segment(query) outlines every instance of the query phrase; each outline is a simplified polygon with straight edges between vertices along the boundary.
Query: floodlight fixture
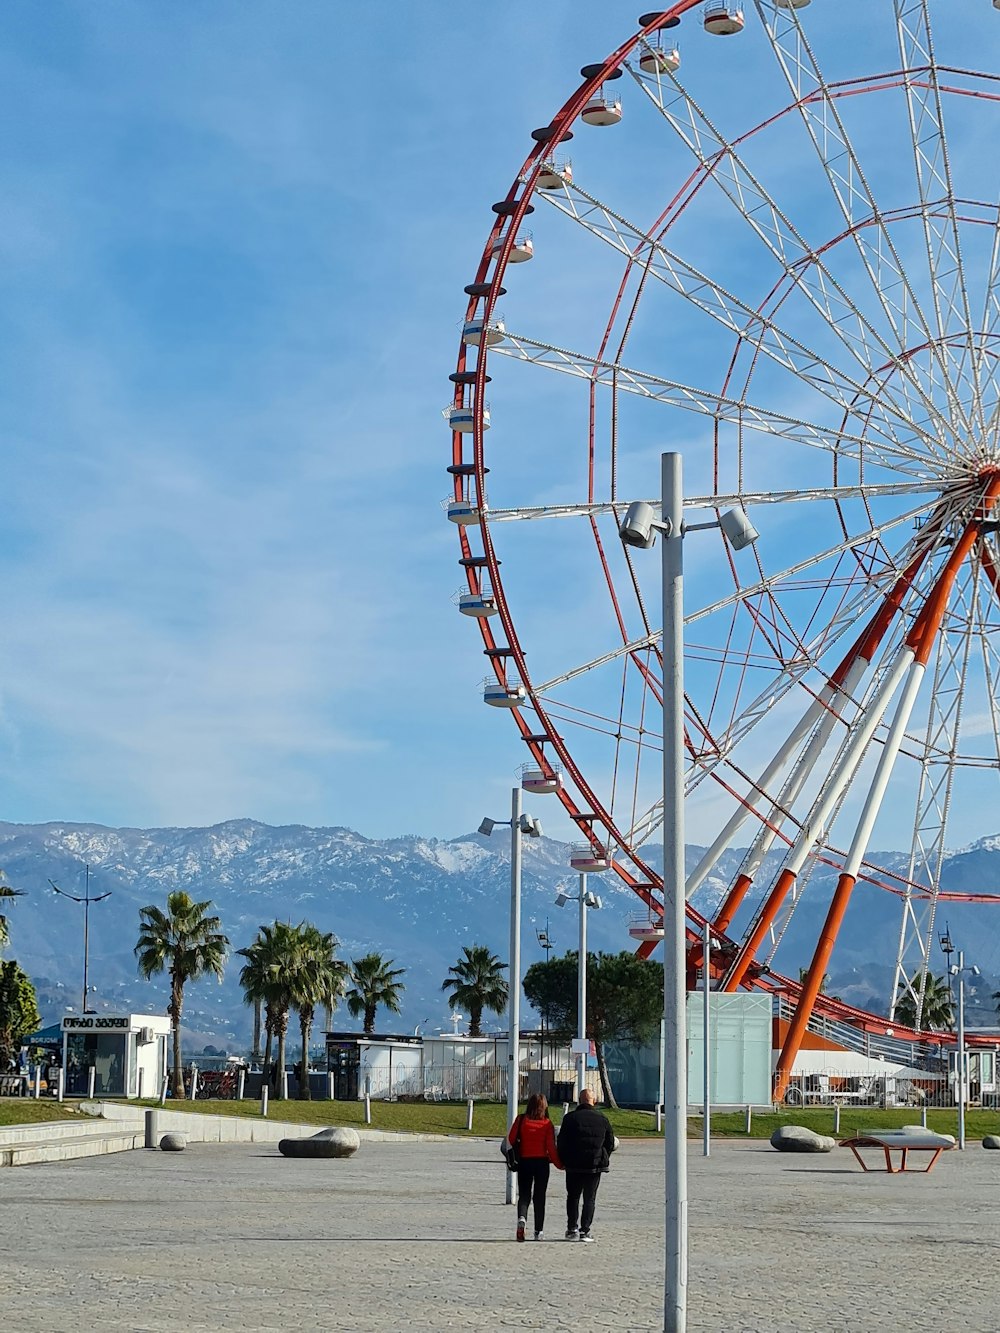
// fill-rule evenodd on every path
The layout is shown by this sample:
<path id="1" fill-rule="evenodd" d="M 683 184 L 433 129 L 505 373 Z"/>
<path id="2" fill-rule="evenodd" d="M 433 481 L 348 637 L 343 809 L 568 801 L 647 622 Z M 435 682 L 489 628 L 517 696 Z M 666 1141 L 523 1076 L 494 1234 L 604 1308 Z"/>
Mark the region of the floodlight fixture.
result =
<path id="1" fill-rule="evenodd" d="M 742 550 L 758 541 L 759 534 L 742 508 L 734 508 L 723 513 L 719 521 L 719 526 L 735 551 Z"/>
<path id="2" fill-rule="evenodd" d="M 496 821 L 487 817 L 484 818 L 479 826 L 478 831 L 481 835 L 490 836 L 496 826 Z"/>
<path id="3" fill-rule="evenodd" d="M 563 892 L 559 892 L 556 897 L 555 901 L 555 905 L 560 908 L 565 907 L 567 903 L 574 900 L 569 896 Z"/>

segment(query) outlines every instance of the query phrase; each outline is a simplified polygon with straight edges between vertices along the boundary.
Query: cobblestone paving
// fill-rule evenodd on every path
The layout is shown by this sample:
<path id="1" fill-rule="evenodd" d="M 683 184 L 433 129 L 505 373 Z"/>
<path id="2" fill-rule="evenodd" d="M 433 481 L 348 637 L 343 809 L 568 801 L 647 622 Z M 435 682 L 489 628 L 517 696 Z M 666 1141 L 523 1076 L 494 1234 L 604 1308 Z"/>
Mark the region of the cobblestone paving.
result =
<path id="1" fill-rule="evenodd" d="M 352 1161 L 286 1161 L 267 1145 L 192 1145 L 181 1155 L 144 1151 L 0 1173 L 0 1327 L 13 1333 L 63 1333 L 72 1328 L 114 1333 L 311 1330 L 580 1329 L 662 1329 L 662 1164 L 656 1143 L 624 1144 L 599 1192 L 594 1246 L 565 1243 L 562 1176 L 553 1174 L 546 1244 L 513 1243 L 514 1211 L 503 1204 L 503 1169 L 495 1143 L 457 1141 L 446 1143 L 366 1144 Z M 996 1285 L 1000 1242 L 1000 1155 L 974 1147 L 944 1156 L 932 1175 L 863 1175 L 846 1149 L 821 1158 L 778 1155 L 764 1143 L 718 1143 L 707 1162 L 691 1147 L 691 1277 L 688 1326 L 692 1333 L 996 1333 L 1000 1323 Z"/>

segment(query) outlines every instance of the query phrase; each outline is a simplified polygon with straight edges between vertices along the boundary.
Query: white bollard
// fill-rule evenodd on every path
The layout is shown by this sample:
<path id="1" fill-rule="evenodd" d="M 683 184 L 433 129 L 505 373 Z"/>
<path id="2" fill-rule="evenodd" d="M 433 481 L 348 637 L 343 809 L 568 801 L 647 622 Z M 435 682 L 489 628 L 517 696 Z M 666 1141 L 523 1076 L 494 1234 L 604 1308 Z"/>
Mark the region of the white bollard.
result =
<path id="1" fill-rule="evenodd" d="M 663 1107 L 662 1103 L 657 1103 L 655 1110 L 655 1119 L 656 1131 L 658 1134 L 662 1132 L 663 1124 Z"/>
<path id="2" fill-rule="evenodd" d="M 40 1099 L 41 1091 L 41 1066 L 36 1063 L 34 1075 L 34 1099 L 36 1100 Z"/>
<path id="3" fill-rule="evenodd" d="M 570 1104 L 567 1102 L 562 1103 L 562 1119 L 564 1119 L 569 1112 L 570 1108 Z"/>
<path id="4" fill-rule="evenodd" d="M 834 1123 L 833 1132 L 834 1136 L 838 1136 L 841 1131 L 840 1123 L 841 1119 L 841 1107 L 838 1103 L 834 1108 Z"/>
<path id="5" fill-rule="evenodd" d="M 93 1065 L 89 1067 L 88 1076 L 88 1099 L 93 1100 L 95 1095 L 96 1077 L 96 1069 Z"/>
<path id="6" fill-rule="evenodd" d="M 474 1099 L 470 1096 L 467 1100 L 466 1130 L 471 1131 L 473 1127 L 474 1103 Z"/>
<path id="7" fill-rule="evenodd" d="M 158 1148 L 159 1137 L 158 1112 L 153 1109 L 146 1109 L 144 1117 L 144 1128 L 145 1132 L 144 1141 L 145 1149 Z"/>
<path id="8" fill-rule="evenodd" d="M 752 1106 L 748 1103 L 745 1109 L 745 1132 L 749 1135 L 752 1131 Z"/>
<path id="9" fill-rule="evenodd" d="M 268 1112 L 269 1089 L 265 1081 L 262 1087 L 261 1096 L 261 1114 L 262 1118 L 267 1118 Z"/>
<path id="10" fill-rule="evenodd" d="M 327 1073 L 327 1098 L 332 1101 L 335 1100 L 335 1075 L 332 1073 Z"/>
<path id="11" fill-rule="evenodd" d="M 241 1101 L 244 1099 L 245 1089 L 246 1072 L 245 1069 L 241 1068 L 238 1073 L 237 1094 L 237 1100 Z"/>
<path id="12" fill-rule="evenodd" d="M 928 1114 L 926 1101 L 921 1108 L 921 1124 L 923 1128 L 927 1129 L 928 1119 Z"/>
<path id="13" fill-rule="evenodd" d="M 137 1072 L 137 1099 L 142 1100 L 143 1098 L 144 1086 L 144 1070 L 140 1068 Z"/>
<path id="14" fill-rule="evenodd" d="M 280 1078 L 281 1099 L 288 1100 L 288 1075 L 287 1070 L 282 1070 Z"/>
<path id="15" fill-rule="evenodd" d="M 366 1125 L 371 1125 L 371 1102 L 370 1095 L 366 1092 L 364 1099 L 364 1120 Z"/>
<path id="16" fill-rule="evenodd" d="M 192 1101 L 196 1099 L 198 1087 L 198 1068 L 192 1065 L 191 1074 L 191 1083 L 190 1098 Z"/>
<path id="17" fill-rule="evenodd" d="M 57 1073 L 57 1098 L 60 1103 L 64 1102 L 65 1088 L 65 1071 L 60 1067 Z"/>
<path id="18" fill-rule="evenodd" d="M 162 1082 L 160 1096 L 160 1105 L 164 1106 L 166 1102 L 169 1085 L 169 1074 L 165 1073 Z"/>

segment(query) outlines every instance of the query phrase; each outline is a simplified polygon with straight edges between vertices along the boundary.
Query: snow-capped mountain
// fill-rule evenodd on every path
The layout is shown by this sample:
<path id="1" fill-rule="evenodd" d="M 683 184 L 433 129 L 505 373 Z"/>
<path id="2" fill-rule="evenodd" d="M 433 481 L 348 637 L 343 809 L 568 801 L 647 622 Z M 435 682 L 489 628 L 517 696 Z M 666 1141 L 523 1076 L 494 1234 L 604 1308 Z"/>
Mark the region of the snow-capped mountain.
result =
<path id="1" fill-rule="evenodd" d="M 437 1030 L 449 1017 L 441 982 L 465 944 L 481 943 L 508 958 L 509 836 L 501 826 L 490 839 L 474 833 L 446 842 L 414 835 L 375 841 L 346 828 L 272 827 L 249 820 L 235 820 L 208 828 L 134 830 L 68 823 L 0 826 L 0 862 L 10 884 L 27 892 L 9 911 L 12 955 L 37 979 L 46 1022 L 81 1004 L 83 908 L 52 893 L 50 879 L 69 892 L 82 894 L 89 865 L 91 894 L 112 893 L 90 909 L 90 975 L 96 1007 L 163 1012 L 166 985 L 138 980 L 133 953 L 140 909 L 178 887 L 213 903 L 235 950 L 250 943 L 259 925 L 276 918 L 311 921 L 338 936 L 344 958 L 377 949 L 406 969 L 402 1015 L 379 1014 L 379 1028 L 386 1031 Z M 833 957 L 831 990 L 858 1004 L 887 1005 L 902 908 L 898 897 L 861 883 Z M 991 1011 L 992 974 L 1000 973 L 1000 838 L 992 835 L 948 858 L 942 880 L 944 889 L 998 894 L 998 904 L 941 904 L 937 921 L 983 970 L 983 1005 Z M 544 838 L 523 840 L 523 967 L 544 956 L 535 934 L 547 926 L 556 953 L 576 947 L 577 909 L 557 910 L 553 900 L 560 889 L 577 889 L 567 844 Z M 238 988 L 238 959 L 230 961 L 224 983 L 204 982 L 189 989 L 184 1018 L 190 1034 L 227 1045 L 246 1043 L 251 1023 Z M 818 868 L 782 940 L 774 966 L 793 975 L 810 959 L 836 872 Z M 591 949 L 631 948 L 626 926 L 642 905 L 612 874 L 593 881 L 605 908 L 588 916 Z M 739 866 L 741 853 L 729 853 L 695 900 L 701 907 L 718 901 Z M 899 853 L 876 853 L 872 859 L 901 873 L 907 859 Z M 659 869 L 660 848 L 648 847 L 648 861 Z M 689 846 L 688 865 L 694 867 L 703 849 Z M 343 1009 L 334 1023 L 354 1026 Z M 774 867 L 765 867 L 760 886 L 768 884 Z"/>

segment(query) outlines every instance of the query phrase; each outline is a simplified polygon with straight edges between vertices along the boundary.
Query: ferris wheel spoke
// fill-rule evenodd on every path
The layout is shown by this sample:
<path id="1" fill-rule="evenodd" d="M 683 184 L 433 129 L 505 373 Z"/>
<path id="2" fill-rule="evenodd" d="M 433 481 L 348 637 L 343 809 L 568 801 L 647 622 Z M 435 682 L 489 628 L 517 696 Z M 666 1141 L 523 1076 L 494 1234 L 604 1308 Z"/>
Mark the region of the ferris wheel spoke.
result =
<path id="1" fill-rule="evenodd" d="M 983 344 L 980 362 L 981 372 L 981 383 L 987 380 L 991 391 L 991 402 L 984 405 L 984 415 L 988 412 L 983 439 L 984 448 L 996 450 L 1000 428 L 1000 384 L 997 379 L 1000 368 L 1000 356 L 991 353 L 990 344 L 1000 337 L 1000 205 L 996 205 L 996 219 L 992 226 L 992 243 L 985 290 L 981 326 L 983 330 Z"/>
<path id="2" fill-rule="evenodd" d="M 946 375 L 946 387 L 953 412 L 971 438 L 976 422 L 981 430 L 985 428 L 980 395 L 973 324 L 963 264 L 949 156 L 927 0 L 894 0 L 898 40 L 903 67 L 909 120 L 937 330 L 936 344 Z M 967 411 L 960 388 L 967 372 L 971 379 L 971 411 Z M 950 339 L 960 337 L 965 352 L 957 359 Z"/>
<path id="3" fill-rule="evenodd" d="M 902 352 L 907 350 L 897 337 L 897 347 L 891 347 L 829 269 L 823 258 L 806 240 L 744 162 L 735 143 L 728 142 L 673 74 L 668 78 L 675 95 L 668 100 L 664 92 L 667 80 L 656 83 L 630 68 L 632 76 L 696 158 L 705 179 L 710 179 L 722 190 L 772 256 L 786 277 L 804 296 L 867 375 L 876 375 L 886 363 L 897 369 L 901 380 L 922 403 L 928 420 L 937 425 L 938 447 L 946 452 L 945 441 L 951 437 L 951 427 Z"/>
<path id="4" fill-rule="evenodd" d="M 880 419 L 874 421 L 869 409 L 867 424 L 892 441 L 899 442 L 890 415 L 912 432 L 916 429 L 911 408 L 900 405 L 883 381 L 872 387 L 845 374 L 782 327 L 771 317 L 743 300 L 665 246 L 652 235 L 586 191 L 574 179 L 559 192 L 544 192 L 544 198 L 551 206 L 625 257 L 628 263 L 649 274 L 732 333 L 743 343 L 759 350 L 848 413 L 859 415 L 859 400 L 877 410 Z M 937 449 L 937 438 L 926 432 L 921 432 L 930 451 Z"/>
<path id="5" fill-rule="evenodd" d="M 739 505 L 743 507 L 817 501 L 835 502 L 858 498 L 867 500 L 912 494 L 932 494 L 940 491 L 940 483 L 935 480 L 899 483 L 875 483 L 852 486 L 831 486 L 782 491 L 744 491 L 684 497 L 685 509 L 716 509 Z M 490 523 L 594 516 L 622 513 L 633 502 L 625 498 L 613 501 L 579 504 L 530 506 L 513 508 L 484 508 Z M 661 504 L 658 498 L 644 498 L 644 502 L 655 508 Z"/>
<path id="6" fill-rule="evenodd" d="M 492 355 L 500 355 L 574 376 L 618 391 L 669 404 L 714 420 L 730 423 L 823 451 L 827 454 L 867 461 L 868 465 L 881 463 L 895 470 L 920 477 L 928 476 L 926 451 L 905 444 L 873 443 L 869 437 L 830 428 L 721 394 L 545 343 L 505 330 L 504 341 L 489 349 Z"/>
<path id="7" fill-rule="evenodd" d="M 762 22 L 811 141 L 870 282 L 871 287 L 902 352 L 916 344 L 937 345 L 884 216 L 878 206 L 831 89 L 825 79 L 795 10 L 775 5 L 774 0 L 754 0 Z M 948 393 L 951 379 L 945 354 L 934 353 L 943 390 Z M 937 383 L 938 376 L 931 367 L 930 380 Z M 926 206 L 922 211 L 926 223 Z"/>

